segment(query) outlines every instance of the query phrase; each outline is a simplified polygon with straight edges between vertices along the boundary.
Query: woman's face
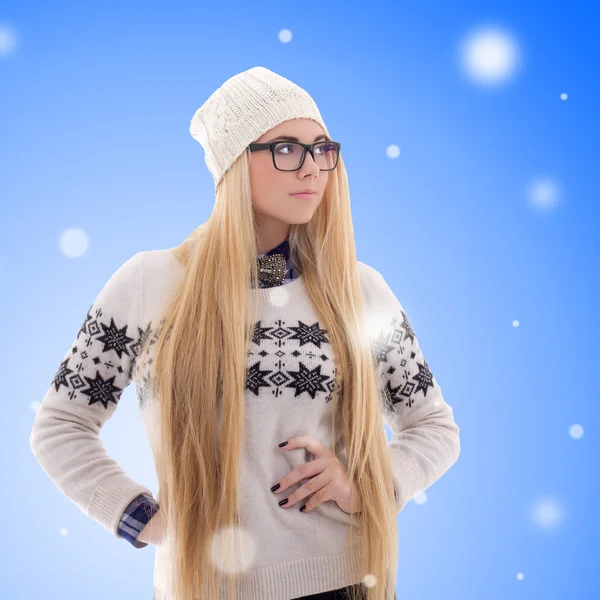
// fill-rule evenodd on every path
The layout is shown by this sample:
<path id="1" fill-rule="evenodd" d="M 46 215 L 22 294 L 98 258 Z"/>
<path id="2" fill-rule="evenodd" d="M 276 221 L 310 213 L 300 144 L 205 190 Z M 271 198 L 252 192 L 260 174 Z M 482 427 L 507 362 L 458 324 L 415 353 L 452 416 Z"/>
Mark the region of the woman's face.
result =
<path id="1" fill-rule="evenodd" d="M 272 153 L 268 150 L 249 152 L 249 165 L 252 199 L 260 221 L 267 229 L 285 231 L 289 225 L 309 222 L 321 201 L 328 179 L 329 172 L 320 170 L 309 152 L 307 152 L 302 167 L 295 171 L 280 171 L 274 167 Z M 268 131 L 255 141 L 259 144 L 277 140 L 286 141 L 297 141 L 307 144 L 326 139 L 324 129 L 317 123 L 309 119 L 293 119 L 282 123 Z M 315 195 L 309 199 L 290 195 L 304 189 L 316 189 Z M 298 140 L 283 140 L 282 136 L 292 136 Z M 285 237 L 285 232 L 279 237 Z M 289 152 L 289 148 L 282 151 Z"/>

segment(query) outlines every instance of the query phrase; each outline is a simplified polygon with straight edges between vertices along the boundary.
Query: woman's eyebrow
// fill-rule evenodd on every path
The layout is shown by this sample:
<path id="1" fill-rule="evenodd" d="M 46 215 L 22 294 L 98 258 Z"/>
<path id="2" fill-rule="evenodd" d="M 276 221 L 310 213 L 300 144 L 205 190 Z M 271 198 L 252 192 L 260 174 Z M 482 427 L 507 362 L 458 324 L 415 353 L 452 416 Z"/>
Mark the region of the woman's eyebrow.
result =
<path id="1" fill-rule="evenodd" d="M 267 143 L 277 140 L 284 140 L 298 142 L 300 141 L 299 138 L 291 136 L 276 136 L 276 137 L 266 142 Z M 331 140 L 327 135 L 322 134 L 318 136 L 317 136 L 314 141 L 318 141 L 319 139 L 323 139 L 328 141 L 332 141 Z"/>

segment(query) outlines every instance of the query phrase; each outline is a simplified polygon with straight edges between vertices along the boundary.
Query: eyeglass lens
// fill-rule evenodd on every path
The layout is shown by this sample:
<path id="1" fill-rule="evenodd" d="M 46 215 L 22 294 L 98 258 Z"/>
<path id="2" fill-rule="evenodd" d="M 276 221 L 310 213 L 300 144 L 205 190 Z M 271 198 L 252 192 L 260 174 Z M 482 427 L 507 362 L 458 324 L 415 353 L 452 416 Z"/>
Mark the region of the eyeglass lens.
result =
<path id="1" fill-rule="evenodd" d="M 276 145 L 274 149 L 275 164 L 279 170 L 294 170 L 298 169 L 302 160 L 304 149 L 301 145 L 293 142 L 283 142 Z M 329 142 L 322 142 L 314 145 L 314 155 L 315 161 L 321 170 L 330 170 L 336 167 L 338 150 L 336 145 Z"/>

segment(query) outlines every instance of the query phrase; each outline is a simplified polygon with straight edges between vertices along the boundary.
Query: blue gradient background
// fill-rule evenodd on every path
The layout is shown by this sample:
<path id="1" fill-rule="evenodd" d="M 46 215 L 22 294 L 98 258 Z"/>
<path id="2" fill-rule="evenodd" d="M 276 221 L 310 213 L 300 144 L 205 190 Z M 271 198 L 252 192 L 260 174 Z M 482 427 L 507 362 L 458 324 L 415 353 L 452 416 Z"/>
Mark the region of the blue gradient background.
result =
<path id="1" fill-rule="evenodd" d="M 155 547 L 137 550 L 90 520 L 50 482 L 31 453 L 28 440 L 36 409 L 95 297 L 116 268 L 138 251 L 175 246 L 210 215 L 214 186 L 201 147 L 187 132 L 193 112 L 230 76 L 256 65 L 264 65 L 303 86 L 315 99 L 334 139 L 341 142 L 349 176 L 358 256 L 382 273 L 407 311 L 426 357 L 461 428 L 461 456 L 449 472 L 409 504 L 399 516 L 398 599 L 590 599 L 600 597 L 597 500 L 598 454 L 598 263 L 599 115 L 599 19 L 593 2 L 527 2 L 373 2 L 357 5 L 331 0 L 327 2 L 47 2 L 5 2 L 0 9 L 0 19 L 19 32 L 16 50 L 0 59 L 0 262 L 3 414 L 0 437 L 3 492 L 0 598 L 150 600 Z M 461 40 L 478 24 L 499 25 L 513 34 L 522 52 L 515 75 L 500 86 L 481 86 L 464 75 L 456 50 Z M 152 461 L 131 385 L 101 435 L 109 452 L 132 477 L 157 491 Z M 560 184 L 558 203 L 550 210 L 537 210 L 530 201 L 529 184 L 542 176 Z M 88 252 L 71 259 L 58 248 L 61 234 L 70 227 L 82 228 L 90 237 Z M 538 525 L 538 501 L 556 508 L 558 518 L 547 526 Z M 573 423 L 583 426 L 584 436 L 576 440 L 568 433 Z M 294 36 L 288 44 L 278 40 L 279 31 L 288 27 Z M 390 158 L 386 148 L 398 144 L 401 156 Z"/>

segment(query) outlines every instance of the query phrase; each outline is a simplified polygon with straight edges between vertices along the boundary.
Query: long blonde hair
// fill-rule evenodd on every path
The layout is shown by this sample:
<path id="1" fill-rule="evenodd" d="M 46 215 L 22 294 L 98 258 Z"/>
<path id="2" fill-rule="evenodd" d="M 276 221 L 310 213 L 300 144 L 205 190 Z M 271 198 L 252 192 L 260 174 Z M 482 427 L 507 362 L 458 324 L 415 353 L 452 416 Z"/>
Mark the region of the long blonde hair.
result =
<path id="1" fill-rule="evenodd" d="M 152 376 L 159 432 L 155 460 L 159 489 L 158 498 L 166 523 L 171 599 L 176 600 L 216 599 L 223 574 L 212 562 L 214 540 L 224 531 L 241 531 L 239 504 L 242 500 L 238 484 L 243 440 L 247 353 L 252 338 L 258 302 L 257 287 L 249 284 L 257 280 L 257 228 L 251 198 L 248 157 L 245 151 L 228 170 L 216 190 L 216 200 L 211 215 L 173 252 L 185 269 L 183 278 L 159 317 L 160 330 L 148 337 L 140 355 L 155 342 Z M 336 421 L 341 424 L 350 480 L 357 484 L 362 512 L 350 516 L 350 532 L 358 518 L 360 563 L 355 566 L 362 575 L 368 600 L 391 600 L 394 595 L 398 556 L 397 513 L 392 484 L 391 458 L 387 446 L 375 365 L 363 311 L 363 301 L 352 224 L 347 174 L 341 155 L 336 169 L 330 172 L 323 199 L 309 223 L 291 226 L 289 241 L 292 261 L 303 276 L 307 292 L 325 328 L 338 361 L 333 407 L 332 440 L 336 440 Z M 234 574 L 226 573 L 231 598 L 235 598 Z M 248 302 L 248 288 L 255 290 Z"/>

